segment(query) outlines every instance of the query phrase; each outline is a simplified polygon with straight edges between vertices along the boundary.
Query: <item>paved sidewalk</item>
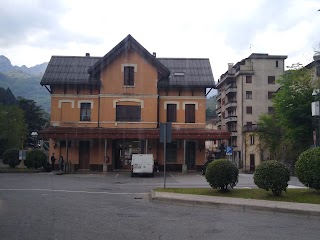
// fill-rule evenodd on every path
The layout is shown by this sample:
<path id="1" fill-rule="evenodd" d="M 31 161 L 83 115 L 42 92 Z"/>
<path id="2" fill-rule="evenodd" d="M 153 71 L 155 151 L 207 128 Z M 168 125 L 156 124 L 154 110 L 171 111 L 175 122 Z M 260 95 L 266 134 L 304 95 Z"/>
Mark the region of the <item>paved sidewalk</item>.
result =
<path id="1" fill-rule="evenodd" d="M 272 214 L 285 214 L 301 216 L 309 218 L 315 218 L 320 220 L 320 205 L 316 204 L 297 203 L 272 201 L 249 199 L 236 198 L 222 197 L 208 196 L 187 194 L 180 194 L 163 192 L 159 192 L 152 190 L 150 196 L 150 201 L 155 202 L 170 204 L 184 205 L 191 206 L 204 207 L 228 210 L 236 211 L 251 212 L 262 212 Z"/>

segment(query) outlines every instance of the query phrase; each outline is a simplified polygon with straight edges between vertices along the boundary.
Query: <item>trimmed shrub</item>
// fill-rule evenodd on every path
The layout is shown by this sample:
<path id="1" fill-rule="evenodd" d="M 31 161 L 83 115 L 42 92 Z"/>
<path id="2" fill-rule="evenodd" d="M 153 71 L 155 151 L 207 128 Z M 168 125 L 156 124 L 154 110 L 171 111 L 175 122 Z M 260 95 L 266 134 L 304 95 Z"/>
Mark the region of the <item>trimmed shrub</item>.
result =
<path id="1" fill-rule="evenodd" d="M 215 189 L 219 189 L 220 192 L 225 192 L 229 191 L 229 189 L 234 187 L 237 184 L 239 172 L 236 166 L 231 162 L 225 159 L 220 159 L 212 162 L 208 164 L 205 175 L 207 181 L 210 185 L 211 187 Z"/>
<path id="2" fill-rule="evenodd" d="M 300 154 L 298 160 L 295 164 L 295 172 L 299 180 L 306 186 L 310 188 L 312 188 L 316 190 L 320 190 L 320 149 L 318 146 L 317 148 L 313 148 L 306 151 Z"/>
<path id="3" fill-rule="evenodd" d="M 32 168 L 37 169 L 45 166 L 47 161 L 47 157 L 46 156 L 42 151 L 38 150 L 32 150 L 27 153 L 25 162 L 24 162 L 26 167 L 28 168 Z"/>
<path id="4" fill-rule="evenodd" d="M 287 167 L 282 163 L 275 160 L 271 160 L 269 161 L 263 162 L 257 167 L 255 172 L 254 175 L 254 182 L 258 187 L 263 189 L 267 191 L 271 190 L 274 196 L 281 196 L 282 192 L 283 191 L 287 192 L 286 191 L 288 184 L 289 179 L 290 181 L 290 173 Z"/>
<path id="5" fill-rule="evenodd" d="M 7 164 L 8 165 L 12 168 L 15 168 L 20 163 L 19 158 L 19 149 L 13 148 L 12 149 L 8 149 L 4 152 L 2 156 L 3 160 L 3 164 Z"/>

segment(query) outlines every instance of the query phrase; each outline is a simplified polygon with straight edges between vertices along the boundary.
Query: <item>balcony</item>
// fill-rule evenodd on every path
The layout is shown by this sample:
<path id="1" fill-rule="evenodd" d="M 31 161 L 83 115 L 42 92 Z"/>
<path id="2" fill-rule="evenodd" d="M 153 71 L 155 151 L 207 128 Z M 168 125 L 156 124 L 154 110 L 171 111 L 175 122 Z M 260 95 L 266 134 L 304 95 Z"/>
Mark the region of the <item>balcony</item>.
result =
<path id="1" fill-rule="evenodd" d="M 221 113 L 221 106 L 217 106 L 216 111 L 217 114 Z"/>
<path id="2" fill-rule="evenodd" d="M 221 92 L 219 91 L 216 97 L 217 102 L 218 101 L 221 100 Z"/>
<path id="3" fill-rule="evenodd" d="M 236 122 L 237 120 L 237 116 L 232 116 L 234 115 L 230 116 L 229 116 L 225 118 L 225 121 L 226 123 L 231 122 Z"/>
<path id="4" fill-rule="evenodd" d="M 240 67 L 237 72 L 236 75 L 253 75 L 254 73 L 253 66 L 251 65 L 240 65 Z"/>
<path id="5" fill-rule="evenodd" d="M 254 124 L 250 125 L 244 125 L 243 128 L 243 132 L 255 132 L 259 131 L 259 129 L 258 125 Z"/>
<path id="6" fill-rule="evenodd" d="M 237 91 L 237 86 L 234 84 L 230 84 L 226 86 L 226 95 L 230 93 L 236 93 Z"/>
<path id="7" fill-rule="evenodd" d="M 225 106 L 227 110 L 229 108 L 233 108 L 237 107 L 237 101 L 231 101 L 227 103 L 226 104 Z"/>
<path id="8" fill-rule="evenodd" d="M 223 82 L 226 80 L 231 79 L 233 79 L 235 77 L 236 71 L 234 68 L 229 69 L 226 73 L 225 73 L 221 75 L 219 80 L 218 81 L 217 86 L 218 86 Z"/>

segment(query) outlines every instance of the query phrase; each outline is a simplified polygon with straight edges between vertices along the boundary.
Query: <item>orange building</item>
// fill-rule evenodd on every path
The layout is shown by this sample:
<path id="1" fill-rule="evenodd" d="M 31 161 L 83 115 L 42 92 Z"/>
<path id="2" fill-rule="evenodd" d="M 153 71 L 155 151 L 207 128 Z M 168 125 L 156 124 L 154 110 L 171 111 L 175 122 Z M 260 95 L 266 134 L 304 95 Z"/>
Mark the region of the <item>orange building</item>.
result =
<path id="1" fill-rule="evenodd" d="M 172 122 L 172 142 L 166 144 L 166 161 L 168 170 L 181 170 L 183 165 L 190 169 L 197 169 L 202 165 L 205 159 L 205 140 L 230 139 L 230 133 L 205 128 L 206 94 L 206 89 L 215 87 L 209 59 L 171 58 L 156 58 L 155 53 L 151 54 L 130 35 L 129 35 L 103 57 L 91 57 L 88 53 L 85 57 L 63 56 L 52 56 L 41 82 L 51 94 L 51 110 L 50 127 L 41 132 L 42 137 L 50 138 L 50 147 L 49 154 L 62 155 L 66 161 L 74 165 L 75 169 L 92 170 L 102 171 L 106 164 L 108 170 L 131 169 L 131 158 L 133 153 L 151 153 L 162 168 L 164 160 L 163 145 L 159 140 L 160 133 L 159 128 L 160 123 Z"/>

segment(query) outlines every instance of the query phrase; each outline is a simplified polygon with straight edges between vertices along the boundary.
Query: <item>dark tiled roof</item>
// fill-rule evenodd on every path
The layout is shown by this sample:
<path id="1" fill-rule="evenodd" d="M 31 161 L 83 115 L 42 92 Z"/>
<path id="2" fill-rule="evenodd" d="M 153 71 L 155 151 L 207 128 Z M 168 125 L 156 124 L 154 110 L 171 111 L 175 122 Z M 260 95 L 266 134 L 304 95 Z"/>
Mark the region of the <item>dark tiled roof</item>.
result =
<path id="1" fill-rule="evenodd" d="M 100 85 L 100 71 L 108 65 L 120 54 L 130 49 L 137 52 L 157 68 L 160 74 L 159 87 L 215 87 L 214 80 L 210 64 L 209 59 L 177 58 L 156 58 L 145 49 L 130 35 L 129 35 L 103 57 L 92 57 L 86 56 L 82 57 L 68 56 L 52 56 L 44 75 L 40 83 L 42 85 L 71 84 Z"/>
<path id="2" fill-rule="evenodd" d="M 157 58 L 163 65 L 170 69 L 171 73 L 169 77 L 160 80 L 158 84 L 159 87 L 170 87 L 168 86 L 177 87 L 215 87 L 215 85 L 211 67 L 209 59 L 187 58 Z"/>
<path id="3" fill-rule="evenodd" d="M 98 61 L 91 67 L 87 71 L 93 76 L 100 76 L 100 72 L 107 66 L 111 63 L 112 63 L 114 59 L 118 57 L 118 55 L 127 51 L 131 51 L 132 50 L 137 52 L 153 65 L 154 65 L 161 74 L 163 77 L 167 77 L 170 73 L 170 70 L 168 69 L 151 54 L 138 42 L 129 34 L 126 38 L 125 38 L 110 51 L 102 58 Z"/>
<path id="4" fill-rule="evenodd" d="M 101 57 L 82 57 L 76 56 L 78 57 L 72 56 L 52 56 L 42 79 L 40 83 L 42 85 L 67 84 L 77 84 L 100 85 L 99 81 L 94 79 L 90 79 L 90 76 L 87 71 L 89 67 L 95 64 Z"/>

